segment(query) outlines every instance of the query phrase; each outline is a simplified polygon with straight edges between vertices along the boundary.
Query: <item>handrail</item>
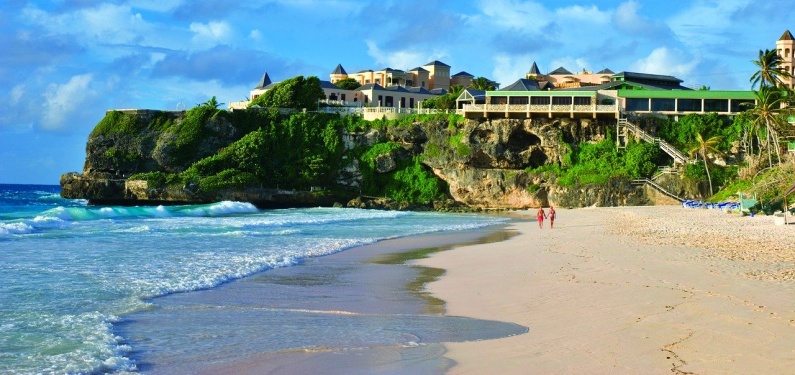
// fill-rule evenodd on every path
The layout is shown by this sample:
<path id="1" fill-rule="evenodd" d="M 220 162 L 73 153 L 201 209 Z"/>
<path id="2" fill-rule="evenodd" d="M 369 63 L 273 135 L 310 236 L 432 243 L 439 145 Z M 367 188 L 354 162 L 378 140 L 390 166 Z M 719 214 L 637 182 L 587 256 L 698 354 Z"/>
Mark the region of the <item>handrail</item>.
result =
<path id="1" fill-rule="evenodd" d="M 618 126 L 623 126 L 627 129 L 640 136 L 645 141 L 657 145 L 665 152 L 676 160 L 683 163 L 694 164 L 695 160 L 689 158 L 677 149 L 663 140 L 657 137 L 653 137 L 641 129 L 636 125 L 630 122 L 624 117 L 618 119 Z"/>
<path id="2" fill-rule="evenodd" d="M 684 199 L 668 191 L 658 184 L 651 180 L 647 178 L 643 178 L 641 179 L 637 179 L 633 180 L 633 183 L 638 184 L 647 184 L 651 186 L 660 192 L 667 196 L 677 200 L 680 202 L 684 202 Z"/>

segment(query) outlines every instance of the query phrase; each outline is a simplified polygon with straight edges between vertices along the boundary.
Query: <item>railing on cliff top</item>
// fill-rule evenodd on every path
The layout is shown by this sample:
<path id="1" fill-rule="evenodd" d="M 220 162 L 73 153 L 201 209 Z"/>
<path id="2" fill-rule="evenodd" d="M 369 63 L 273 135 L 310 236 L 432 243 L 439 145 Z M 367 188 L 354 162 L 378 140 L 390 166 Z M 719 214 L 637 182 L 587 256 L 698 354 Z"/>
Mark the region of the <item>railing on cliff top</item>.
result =
<path id="1" fill-rule="evenodd" d="M 486 113 L 619 113 L 619 108 L 617 104 L 606 105 L 600 104 L 581 105 L 575 104 L 562 104 L 548 104 L 464 104 L 462 108 L 459 112 L 465 113 L 469 112 Z"/>

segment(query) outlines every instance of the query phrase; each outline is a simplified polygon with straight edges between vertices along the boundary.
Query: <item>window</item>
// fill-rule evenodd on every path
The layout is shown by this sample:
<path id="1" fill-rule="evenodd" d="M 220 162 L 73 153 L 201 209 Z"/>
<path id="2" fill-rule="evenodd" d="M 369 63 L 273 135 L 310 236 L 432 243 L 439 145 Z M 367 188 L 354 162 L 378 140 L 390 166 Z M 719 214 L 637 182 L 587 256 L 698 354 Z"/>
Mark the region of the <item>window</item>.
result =
<path id="1" fill-rule="evenodd" d="M 339 95 L 341 96 L 341 100 L 344 101 L 346 100 L 346 94 L 342 93 L 344 94 Z"/>
<path id="2" fill-rule="evenodd" d="M 512 104 L 528 104 L 529 100 L 529 98 L 527 97 L 509 97 L 509 103 Z"/>
<path id="3" fill-rule="evenodd" d="M 552 104 L 555 105 L 571 105 L 572 103 L 572 97 L 553 97 L 552 100 Z"/>
<path id="4" fill-rule="evenodd" d="M 652 99 L 651 103 L 651 110 L 656 112 L 663 111 L 675 111 L 676 109 L 675 107 L 676 103 L 675 99 Z"/>
<path id="5" fill-rule="evenodd" d="M 577 105 L 590 105 L 591 103 L 591 97 L 575 97 L 574 100 L 574 104 Z"/>
<path id="6" fill-rule="evenodd" d="M 534 105 L 549 105 L 551 101 L 550 102 L 550 97 L 540 97 L 534 96 L 530 98 L 530 103 Z"/>
<path id="7" fill-rule="evenodd" d="M 638 111 L 649 111 L 649 98 L 627 98 L 626 103 L 626 110 L 631 112 Z"/>
<path id="8" fill-rule="evenodd" d="M 750 109 L 754 107 L 754 100 L 742 100 L 734 99 L 732 100 L 731 101 L 731 111 L 734 112 L 741 112 Z"/>
<path id="9" fill-rule="evenodd" d="M 678 108 L 679 112 L 701 112 L 701 99 L 678 99 Z"/>
<path id="10" fill-rule="evenodd" d="M 704 111 L 709 112 L 728 112 L 729 104 L 727 99 L 704 99 Z"/>

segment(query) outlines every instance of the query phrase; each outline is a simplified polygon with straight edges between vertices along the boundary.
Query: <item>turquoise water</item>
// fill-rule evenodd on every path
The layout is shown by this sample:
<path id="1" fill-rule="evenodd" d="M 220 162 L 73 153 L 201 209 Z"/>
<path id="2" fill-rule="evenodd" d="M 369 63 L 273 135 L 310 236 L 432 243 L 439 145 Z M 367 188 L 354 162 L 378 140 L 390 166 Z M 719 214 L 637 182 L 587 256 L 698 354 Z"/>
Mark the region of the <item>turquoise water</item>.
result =
<path id="1" fill-rule="evenodd" d="M 245 202 L 221 202 L 207 205 L 142 207 L 88 207 L 85 201 L 60 199 L 58 186 L 0 185 L 0 373 L 112 373 L 138 370 L 135 358 L 129 354 L 136 351 L 134 340 L 120 336 L 114 327 L 129 314 L 152 309 L 150 298 L 188 291 L 206 289 L 265 270 L 298 265 L 309 258 L 321 256 L 385 239 L 423 233 L 472 229 L 502 223 L 507 219 L 487 216 L 329 208 L 261 210 Z"/>

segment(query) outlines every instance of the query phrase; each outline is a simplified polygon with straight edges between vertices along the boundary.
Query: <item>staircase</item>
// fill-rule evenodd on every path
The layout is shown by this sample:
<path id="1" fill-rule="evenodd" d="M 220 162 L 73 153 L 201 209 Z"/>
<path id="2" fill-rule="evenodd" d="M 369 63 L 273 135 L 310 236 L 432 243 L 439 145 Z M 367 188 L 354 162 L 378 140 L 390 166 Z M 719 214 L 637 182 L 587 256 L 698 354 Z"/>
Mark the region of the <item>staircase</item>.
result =
<path id="1" fill-rule="evenodd" d="M 645 141 L 659 146 L 661 150 L 668 154 L 673 158 L 675 163 L 688 164 L 694 164 L 696 159 L 691 159 L 671 145 L 657 137 L 653 137 L 623 117 L 618 119 L 617 130 L 617 147 L 622 148 L 626 148 L 628 133 L 631 132 L 635 134 Z"/>
<path id="2" fill-rule="evenodd" d="M 680 202 L 684 202 L 684 199 L 668 191 L 658 184 L 650 179 L 645 178 L 641 179 L 636 179 L 631 182 L 636 185 L 641 185 L 645 184 L 650 186 L 658 191 L 663 194 L 676 200 Z"/>

